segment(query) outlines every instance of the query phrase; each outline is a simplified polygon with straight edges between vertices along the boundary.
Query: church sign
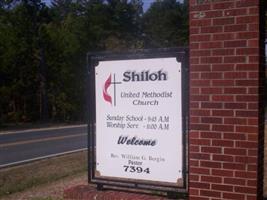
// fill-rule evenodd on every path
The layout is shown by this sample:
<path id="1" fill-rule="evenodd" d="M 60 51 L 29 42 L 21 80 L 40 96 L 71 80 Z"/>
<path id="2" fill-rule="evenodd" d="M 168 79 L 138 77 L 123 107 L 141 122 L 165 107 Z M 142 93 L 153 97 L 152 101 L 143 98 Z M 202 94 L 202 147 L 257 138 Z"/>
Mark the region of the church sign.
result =
<path id="1" fill-rule="evenodd" d="M 98 53 L 100 54 L 88 54 L 89 86 L 89 111 L 90 115 L 89 124 L 89 181 L 101 185 L 113 185 L 137 188 L 161 190 L 166 191 L 179 190 L 185 190 L 187 178 L 186 174 L 187 162 L 186 158 L 187 104 L 187 55 L 185 49 L 158 49 L 160 50 L 134 52 L 130 53 L 118 54 Z"/>

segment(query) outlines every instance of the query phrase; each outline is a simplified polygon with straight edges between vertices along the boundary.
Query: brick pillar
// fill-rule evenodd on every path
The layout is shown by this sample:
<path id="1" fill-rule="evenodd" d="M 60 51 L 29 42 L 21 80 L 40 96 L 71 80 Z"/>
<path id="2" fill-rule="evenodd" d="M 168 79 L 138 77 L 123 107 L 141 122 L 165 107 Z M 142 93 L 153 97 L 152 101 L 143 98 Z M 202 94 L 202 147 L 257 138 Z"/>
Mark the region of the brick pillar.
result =
<path id="1" fill-rule="evenodd" d="M 263 158 L 264 120 L 263 116 L 264 108 L 262 104 L 264 79 L 264 54 L 262 46 L 261 37 L 262 30 L 260 8 L 264 8 L 264 0 L 190 0 L 190 122 L 189 145 L 189 200 L 239 199 L 243 200 L 262 199 Z"/>

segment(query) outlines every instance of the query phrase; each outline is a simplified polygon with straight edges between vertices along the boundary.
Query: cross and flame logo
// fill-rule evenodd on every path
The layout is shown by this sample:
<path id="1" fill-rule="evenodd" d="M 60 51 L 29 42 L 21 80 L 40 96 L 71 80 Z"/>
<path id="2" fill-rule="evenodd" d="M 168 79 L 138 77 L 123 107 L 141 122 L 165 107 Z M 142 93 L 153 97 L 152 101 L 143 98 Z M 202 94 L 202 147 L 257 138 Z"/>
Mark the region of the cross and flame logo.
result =
<path id="1" fill-rule="evenodd" d="M 112 79 L 112 74 L 110 74 L 106 81 L 105 81 L 103 89 L 103 96 L 104 100 L 112 105 L 112 103 L 115 107 L 116 105 L 116 84 L 121 84 L 121 82 L 116 82 L 116 77 L 114 73 L 113 76 L 113 82 Z M 113 92 L 114 90 L 113 99 L 112 97 L 108 92 L 108 90 L 111 85 L 113 85 Z"/>
<path id="2" fill-rule="evenodd" d="M 105 82 L 103 92 L 103 96 L 104 100 L 110 103 L 111 105 L 112 103 L 112 98 L 108 93 L 108 91 L 107 91 L 111 84 L 111 73 L 110 76 L 108 78 Z"/>

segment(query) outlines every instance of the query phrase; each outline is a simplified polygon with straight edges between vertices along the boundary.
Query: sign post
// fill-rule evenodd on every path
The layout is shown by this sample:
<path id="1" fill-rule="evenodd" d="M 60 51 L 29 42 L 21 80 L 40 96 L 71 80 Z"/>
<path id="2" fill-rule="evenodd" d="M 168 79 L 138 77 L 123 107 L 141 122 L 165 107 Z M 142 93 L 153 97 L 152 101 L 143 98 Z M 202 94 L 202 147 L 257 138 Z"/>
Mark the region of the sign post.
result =
<path id="1" fill-rule="evenodd" d="M 89 181 L 101 185 L 112 185 L 166 191 L 185 191 L 187 179 L 186 173 L 187 163 L 186 157 L 187 105 L 187 68 L 186 61 L 187 57 L 185 49 L 163 49 L 155 51 L 146 51 L 122 54 L 112 54 L 104 53 L 88 55 L 90 92 L 89 93 L 90 116 L 89 123 Z"/>

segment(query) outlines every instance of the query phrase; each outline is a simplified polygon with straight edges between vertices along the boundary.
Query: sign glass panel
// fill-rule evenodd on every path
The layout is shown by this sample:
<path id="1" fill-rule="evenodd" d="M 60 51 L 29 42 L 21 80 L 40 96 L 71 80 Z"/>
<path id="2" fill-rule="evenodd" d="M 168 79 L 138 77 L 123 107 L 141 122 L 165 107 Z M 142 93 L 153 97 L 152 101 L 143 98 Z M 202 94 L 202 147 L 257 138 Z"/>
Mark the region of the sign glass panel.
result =
<path id="1" fill-rule="evenodd" d="M 183 144 L 182 111 L 182 74 L 181 63 L 177 61 L 175 57 L 169 57 L 165 58 L 134 59 L 130 60 L 116 60 L 100 61 L 95 68 L 95 93 L 96 115 L 96 158 L 95 177 L 111 177 L 124 179 L 129 179 L 151 181 L 156 181 L 178 185 L 183 182 Z"/>

